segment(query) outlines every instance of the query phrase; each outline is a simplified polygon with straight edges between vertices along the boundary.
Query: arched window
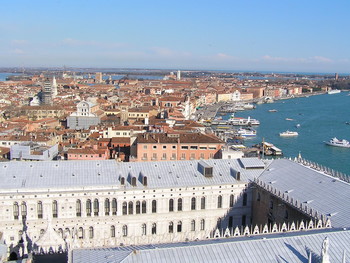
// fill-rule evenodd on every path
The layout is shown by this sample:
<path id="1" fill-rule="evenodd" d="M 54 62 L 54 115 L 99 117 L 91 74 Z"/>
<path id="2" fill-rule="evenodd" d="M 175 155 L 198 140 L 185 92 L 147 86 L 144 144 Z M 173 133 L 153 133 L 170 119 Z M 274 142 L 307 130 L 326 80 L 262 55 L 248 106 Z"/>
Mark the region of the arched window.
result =
<path id="1" fill-rule="evenodd" d="M 169 233 L 173 233 L 174 229 L 174 227 L 173 222 L 169 222 Z"/>
<path id="2" fill-rule="evenodd" d="M 152 228 L 151 232 L 152 234 L 156 234 L 157 232 L 157 228 L 156 223 L 154 223 L 152 224 Z"/>
<path id="3" fill-rule="evenodd" d="M 91 240 L 94 236 L 94 230 L 92 226 L 90 226 L 89 229 L 89 237 Z"/>
<path id="4" fill-rule="evenodd" d="M 115 226 L 113 225 L 112 225 L 110 230 L 111 232 L 111 237 L 115 237 L 115 232 L 116 234 L 115 230 Z"/>
<path id="5" fill-rule="evenodd" d="M 37 204 L 37 213 L 38 219 L 42 219 L 43 217 L 43 208 L 42 203 L 40 200 Z"/>
<path id="6" fill-rule="evenodd" d="M 134 202 L 130 201 L 129 200 L 128 207 L 129 214 L 133 214 L 133 203 Z"/>
<path id="7" fill-rule="evenodd" d="M 22 202 L 21 207 L 21 209 L 22 219 L 26 219 L 27 215 L 27 207 L 25 202 Z"/>
<path id="8" fill-rule="evenodd" d="M 285 214 L 284 218 L 287 219 L 288 219 L 289 216 L 288 211 L 289 210 L 285 210 Z"/>
<path id="9" fill-rule="evenodd" d="M 258 192 L 257 195 L 257 201 L 260 201 L 261 197 L 260 192 Z"/>
<path id="10" fill-rule="evenodd" d="M 180 220 L 177 225 L 177 232 L 182 232 L 182 223 Z"/>
<path id="11" fill-rule="evenodd" d="M 269 203 L 269 208 L 272 209 L 273 209 L 274 206 L 273 201 L 274 200 L 270 200 Z"/>
<path id="12" fill-rule="evenodd" d="M 142 214 L 145 214 L 147 211 L 147 205 L 146 201 L 142 201 Z"/>
<path id="13" fill-rule="evenodd" d="M 192 220 L 191 223 L 191 231 L 195 231 L 196 226 L 194 225 L 196 224 L 195 220 Z"/>
<path id="14" fill-rule="evenodd" d="M 14 219 L 19 219 L 19 206 L 17 202 L 15 202 L 13 206 L 13 213 Z"/>
<path id="15" fill-rule="evenodd" d="M 95 199 L 94 202 L 94 216 L 98 216 L 99 214 L 99 203 L 98 199 Z"/>
<path id="16" fill-rule="evenodd" d="M 191 210 L 196 210 L 196 198 L 194 197 L 192 197 L 191 202 Z"/>
<path id="17" fill-rule="evenodd" d="M 112 215 L 116 215 L 117 213 L 117 200 L 114 198 L 113 197 L 112 204 Z"/>
<path id="18" fill-rule="evenodd" d="M 61 228 L 59 228 L 58 231 L 59 236 L 62 238 L 64 238 L 63 229 Z"/>
<path id="19" fill-rule="evenodd" d="M 132 177 L 131 182 L 132 182 L 132 186 L 136 186 L 136 177 Z"/>
<path id="20" fill-rule="evenodd" d="M 70 232 L 69 228 L 65 228 L 64 234 L 65 238 L 68 238 L 70 236 Z"/>
<path id="21" fill-rule="evenodd" d="M 147 233 L 147 228 L 146 224 L 142 224 L 141 228 L 142 230 L 142 235 L 146 235 Z"/>
<path id="22" fill-rule="evenodd" d="M 91 201 L 89 198 L 86 202 L 86 212 L 87 216 L 91 216 Z"/>
<path id="23" fill-rule="evenodd" d="M 40 237 L 42 237 L 44 235 L 45 231 L 46 230 L 42 229 L 40 231 Z"/>
<path id="24" fill-rule="evenodd" d="M 78 199 L 76 202 L 76 215 L 77 217 L 81 217 L 81 207 L 82 209 L 81 204 L 81 200 Z"/>
<path id="25" fill-rule="evenodd" d="M 218 197 L 217 208 L 222 208 L 222 197 L 220 194 Z"/>
<path id="26" fill-rule="evenodd" d="M 217 220 L 217 228 L 219 228 L 219 230 L 222 226 L 222 220 L 223 219 L 219 218 Z"/>
<path id="27" fill-rule="evenodd" d="M 201 209 L 205 209 L 206 207 L 206 198 L 205 197 L 201 197 Z"/>
<path id="28" fill-rule="evenodd" d="M 205 230 L 205 220 L 203 219 L 201 219 L 200 224 L 200 230 Z"/>
<path id="29" fill-rule="evenodd" d="M 52 204 L 52 212 L 53 218 L 57 218 L 58 216 L 58 204 L 56 200 L 54 200 Z"/>
<path id="30" fill-rule="evenodd" d="M 125 238 L 128 234 L 128 229 L 127 225 L 123 225 L 122 229 L 122 233 Z"/>
<path id="31" fill-rule="evenodd" d="M 136 214 L 140 214 L 141 210 L 141 205 L 140 201 L 136 201 Z"/>
<path id="32" fill-rule="evenodd" d="M 234 196 L 232 193 L 230 196 L 230 202 L 229 205 L 231 209 L 234 205 Z"/>
<path id="33" fill-rule="evenodd" d="M 143 178 L 143 185 L 146 186 L 147 186 L 147 178 L 145 175 Z"/>
<path id="34" fill-rule="evenodd" d="M 122 207 L 122 213 L 123 215 L 127 215 L 127 202 L 123 202 Z"/>
<path id="35" fill-rule="evenodd" d="M 176 210 L 181 211 L 182 211 L 182 198 L 179 198 L 178 201 L 178 209 Z"/>
<path id="36" fill-rule="evenodd" d="M 110 213 L 110 202 L 108 198 L 106 198 L 105 201 L 104 205 L 105 207 L 105 214 L 107 217 Z"/>
<path id="37" fill-rule="evenodd" d="M 245 193 L 244 192 L 243 197 L 242 205 L 245 206 L 247 205 L 247 193 Z"/>
<path id="38" fill-rule="evenodd" d="M 169 212 L 173 212 L 174 210 L 174 201 L 175 200 L 171 199 L 169 201 Z"/>
<path id="39" fill-rule="evenodd" d="M 157 211 L 157 201 L 156 200 L 152 200 L 152 213 L 156 213 Z"/>
<path id="40" fill-rule="evenodd" d="M 82 227 L 80 227 L 78 231 L 78 237 L 79 239 L 83 239 L 84 237 L 84 231 Z"/>

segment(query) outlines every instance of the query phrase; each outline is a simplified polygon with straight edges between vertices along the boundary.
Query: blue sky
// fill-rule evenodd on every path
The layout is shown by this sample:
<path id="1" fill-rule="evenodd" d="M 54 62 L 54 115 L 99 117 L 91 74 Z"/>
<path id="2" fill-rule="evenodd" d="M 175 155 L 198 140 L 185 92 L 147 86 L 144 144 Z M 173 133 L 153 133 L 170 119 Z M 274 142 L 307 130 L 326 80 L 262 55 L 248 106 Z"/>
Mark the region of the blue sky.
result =
<path id="1" fill-rule="evenodd" d="M 26 1 L 13 0 L 1 2 L 0 31 L 0 67 L 25 66 L 61 67 L 65 65 L 69 67 L 162 68 L 176 69 L 255 70 L 260 71 L 329 72 L 350 73 L 350 36 L 349 32 L 350 20 L 350 0 L 327 1 L 323 0 L 288 0 L 196 1 L 192 0 L 182 1 L 139 1 L 133 0 L 125 1 L 109 0 L 91 1 L 67 0 Z"/>

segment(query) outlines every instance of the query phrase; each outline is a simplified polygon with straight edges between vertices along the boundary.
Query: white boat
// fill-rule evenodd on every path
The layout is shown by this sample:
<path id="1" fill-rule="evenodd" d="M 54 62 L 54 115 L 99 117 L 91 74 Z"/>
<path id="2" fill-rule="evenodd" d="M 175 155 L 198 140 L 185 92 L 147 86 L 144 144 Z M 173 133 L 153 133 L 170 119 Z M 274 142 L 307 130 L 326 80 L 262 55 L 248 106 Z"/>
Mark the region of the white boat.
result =
<path id="1" fill-rule="evenodd" d="M 347 148 L 350 148 L 350 142 L 344 139 L 343 140 L 339 140 L 335 137 L 331 139 L 331 140 L 323 142 L 326 144 L 332 146 Z"/>
<path id="2" fill-rule="evenodd" d="M 248 104 L 244 104 L 243 107 L 243 108 L 247 110 L 254 109 L 255 109 L 255 106 L 253 104 L 247 103 Z"/>
<path id="3" fill-rule="evenodd" d="M 256 136 L 256 131 L 253 129 L 247 129 L 241 128 L 237 130 L 236 133 L 237 136 L 246 137 L 244 138 L 248 137 L 252 137 Z"/>
<path id="4" fill-rule="evenodd" d="M 331 89 L 326 93 L 331 94 L 336 94 L 341 92 L 341 90 L 335 89 Z"/>
<path id="5" fill-rule="evenodd" d="M 300 124 L 296 124 L 296 128 L 300 128 L 301 125 Z"/>
<path id="6" fill-rule="evenodd" d="M 277 112 L 277 110 L 275 109 L 271 109 L 267 111 L 271 112 Z"/>
<path id="7" fill-rule="evenodd" d="M 228 125 L 245 126 L 256 125 L 260 125 L 260 121 L 259 121 L 255 119 L 251 119 L 250 117 L 246 118 L 232 117 L 228 119 L 227 122 Z"/>
<path id="8" fill-rule="evenodd" d="M 298 136 L 298 132 L 292 131 L 286 130 L 288 131 L 282 132 L 279 134 L 281 137 L 293 137 Z"/>

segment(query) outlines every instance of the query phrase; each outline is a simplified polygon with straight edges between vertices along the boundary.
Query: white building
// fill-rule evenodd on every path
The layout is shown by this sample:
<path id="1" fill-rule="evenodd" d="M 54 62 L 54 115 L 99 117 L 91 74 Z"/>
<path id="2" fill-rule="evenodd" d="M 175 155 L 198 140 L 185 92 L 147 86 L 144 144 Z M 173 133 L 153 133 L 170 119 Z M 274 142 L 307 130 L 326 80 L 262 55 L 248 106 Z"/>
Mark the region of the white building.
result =
<path id="1" fill-rule="evenodd" d="M 77 111 L 72 113 L 68 118 L 67 116 L 67 124 L 68 128 L 73 129 L 79 130 L 80 129 L 88 129 L 90 126 L 99 124 L 100 123 L 100 119 L 94 112 L 93 114 L 93 109 L 96 105 L 90 102 L 84 101 L 82 101 L 77 104 Z"/>

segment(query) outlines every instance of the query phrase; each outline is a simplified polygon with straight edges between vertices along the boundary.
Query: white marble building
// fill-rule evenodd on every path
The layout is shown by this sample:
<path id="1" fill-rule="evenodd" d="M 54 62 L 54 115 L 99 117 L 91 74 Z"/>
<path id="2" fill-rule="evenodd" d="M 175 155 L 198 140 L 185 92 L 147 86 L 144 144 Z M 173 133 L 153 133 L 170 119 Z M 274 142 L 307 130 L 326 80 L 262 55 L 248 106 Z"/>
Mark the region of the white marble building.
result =
<path id="1" fill-rule="evenodd" d="M 218 228 L 223 229 L 251 223 L 251 191 L 248 187 L 249 178 L 253 178 L 264 170 L 265 164 L 259 159 L 238 160 L 220 160 L 132 163 L 118 163 L 113 160 L 99 161 L 56 161 L 35 163 L 21 162 L 9 162 L 0 164 L 1 192 L 0 223 L 3 238 L 10 249 L 9 253 L 20 254 L 31 249 L 38 251 L 44 251 L 74 248 L 108 247 L 118 245 L 137 245 L 205 239 Z M 59 243 L 56 233 L 61 238 Z M 251 165 L 256 169 L 248 169 Z"/>

